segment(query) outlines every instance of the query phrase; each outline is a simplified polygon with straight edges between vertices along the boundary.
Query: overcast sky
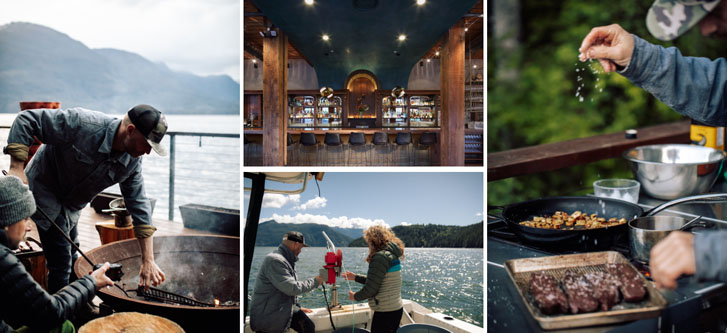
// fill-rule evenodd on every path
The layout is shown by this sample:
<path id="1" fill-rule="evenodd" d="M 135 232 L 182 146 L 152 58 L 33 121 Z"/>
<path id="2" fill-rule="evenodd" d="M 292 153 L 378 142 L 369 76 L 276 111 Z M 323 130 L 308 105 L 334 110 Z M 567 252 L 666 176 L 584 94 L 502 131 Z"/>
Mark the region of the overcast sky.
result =
<path id="1" fill-rule="evenodd" d="M 0 25 L 18 21 L 40 24 L 62 32 L 91 48 L 114 48 L 136 53 L 154 62 L 163 62 L 173 70 L 189 72 L 200 75 L 210 75 L 227 74 L 239 83 L 240 75 L 240 0 L 40 0 L 24 0 L 20 1 L 3 1 L 0 7 Z"/>
<path id="2" fill-rule="evenodd" d="M 320 198 L 315 182 L 309 182 L 305 191 L 298 195 L 266 194 L 261 212 L 260 223 L 274 218 L 278 223 L 317 223 L 331 226 L 360 228 L 364 229 L 375 224 L 385 224 L 391 227 L 399 225 L 415 224 L 469 225 L 482 221 L 484 192 L 483 172 L 438 172 L 434 173 L 420 172 L 387 173 L 335 172 L 326 172 L 320 184 Z M 267 182 L 265 188 L 292 189 L 301 185 L 286 186 L 279 183 Z M 243 205 L 243 221 L 247 214 L 250 192 L 245 191 Z M 244 183 L 245 187 L 251 186 L 250 180 L 246 178 Z"/>

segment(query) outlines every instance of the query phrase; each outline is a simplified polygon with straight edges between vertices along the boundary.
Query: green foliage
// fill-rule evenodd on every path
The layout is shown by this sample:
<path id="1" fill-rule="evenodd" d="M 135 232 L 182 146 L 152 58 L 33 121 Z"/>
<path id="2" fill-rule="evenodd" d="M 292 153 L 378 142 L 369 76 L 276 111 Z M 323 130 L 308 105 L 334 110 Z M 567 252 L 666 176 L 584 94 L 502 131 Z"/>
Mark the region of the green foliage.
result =
<path id="1" fill-rule="evenodd" d="M 591 28 L 614 23 L 652 43 L 678 47 L 683 54 L 713 58 L 722 57 L 727 53 L 727 44 L 723 40 L 701 37 L 697 27 L 673 42 L 661 42 L 650 36 L 645 23 L 646 13 L 654 0 L 584 1 L 580 0 L 558 1 L 521 0 L 519 47 L 514 51 L 504 49 L 491 32 L 488 41 L 487 148 L 489 153 L 615 132 L 678 120 L 681 116 L 617 73 L 605 74 L 597 62 L 581 63 L 577 60 L 579 45 Z M 558 171 L 512 178 L 488 183 L 488 205 L 499 205 L 550 195 L 566 195 L 590 192 L 592 182 L 599 178 L 623 177 L 633 178 L 622 159 L 613 159 L 587 165 L 577 166 Z M 582 85 L 583 102 L 576 96 L 577 88 Z M 599 70 L 599 75 L 592 74 L 593 69 Z"/>
<path id="2" fill-rule="evenodd" d="M 435 225 L 432 224 L 422 225 L 397 226 L 392 228 L 394 232 L 404 243 L 406 247 L 425 247 L 456 248 L 482 248 L 484 243 L 482 231 L 483 229 L 483 222 L 466 226 L 457 226 Z M 366 247 L 368 246 L 362 237 L 354 240 L 347 246 L 351 247 Z"/>

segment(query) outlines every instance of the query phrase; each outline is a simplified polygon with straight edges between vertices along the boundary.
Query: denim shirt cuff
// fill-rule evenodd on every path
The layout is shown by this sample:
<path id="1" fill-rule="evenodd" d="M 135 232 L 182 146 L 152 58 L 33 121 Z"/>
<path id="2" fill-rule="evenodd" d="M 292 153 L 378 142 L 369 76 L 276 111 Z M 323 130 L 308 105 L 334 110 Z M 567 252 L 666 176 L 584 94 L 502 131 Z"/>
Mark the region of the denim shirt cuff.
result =
<path id="1" fill-rule="evenodd" d="M 634 41 L 634 45 L 629 64 L 623 70 L 618 72 L 620 74 L 635 83 L 641 82 L 644 77 L 648 77 L 648 75 L 651 71 L 648 65 L 648 60 L 653 50 L 650 49 L 651 45 L 640 37 L 632 34 Z"/>

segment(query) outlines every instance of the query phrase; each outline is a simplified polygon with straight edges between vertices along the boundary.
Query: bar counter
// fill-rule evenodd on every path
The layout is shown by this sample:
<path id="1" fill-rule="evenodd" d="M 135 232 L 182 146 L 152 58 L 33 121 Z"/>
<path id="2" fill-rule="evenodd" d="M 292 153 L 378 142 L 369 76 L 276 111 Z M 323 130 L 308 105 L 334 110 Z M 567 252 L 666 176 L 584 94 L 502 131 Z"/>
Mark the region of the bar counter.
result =
<path id="1" fill-rule="evenodd" d="M 350 132 L 357 132 L 364 133 L 367 143 L 371 143 L 374 133 L 379 132 L 383 132 L 388 133 L 390 142 L 394 141 L 397 134 L 408 132 L 412 134 L 412 139 L 415 143 L 423 132 L 431 132 L 436 133 L 439 139 L 440 127 L 431 128 L 423 127 L 401 128 L 388 127 L 384 128 L 350 128 L 344 127 L 342 128 L 288 128 L 287 132 L 293 136 L 295 142 L 297 142 L 301 133 L 314 133 L 319 142 L 323 142 L 323 139 L 326 133 L 336 133 L 340 135 L 342 142 L 347 143 Z M 259 127 L 244 127 L 243 132 L 249 142 L 262 142 L 263 129 Z M 483 129 L 465 129 L 465 135 L 483 135 Z"/>

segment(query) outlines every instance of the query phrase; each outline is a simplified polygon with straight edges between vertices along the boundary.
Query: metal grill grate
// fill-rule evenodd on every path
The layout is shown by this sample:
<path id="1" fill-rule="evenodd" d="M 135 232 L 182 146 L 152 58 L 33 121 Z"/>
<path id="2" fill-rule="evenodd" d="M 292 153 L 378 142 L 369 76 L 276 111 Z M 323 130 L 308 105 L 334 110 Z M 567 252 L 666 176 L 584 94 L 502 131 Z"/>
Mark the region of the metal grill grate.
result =
<path id="1" fill-rule="evenodd" d="M 191 306 L 204 307 L 215 307 L 214 304 L 202 302 L 194 299 L 173 293 L 150 287 L 148 291 L 143 288 L 142 286 L 135 290 L 138 296 L 157 301 L 170 304 L 174 304 Z"/>

